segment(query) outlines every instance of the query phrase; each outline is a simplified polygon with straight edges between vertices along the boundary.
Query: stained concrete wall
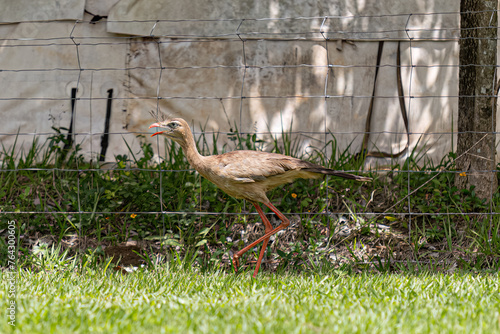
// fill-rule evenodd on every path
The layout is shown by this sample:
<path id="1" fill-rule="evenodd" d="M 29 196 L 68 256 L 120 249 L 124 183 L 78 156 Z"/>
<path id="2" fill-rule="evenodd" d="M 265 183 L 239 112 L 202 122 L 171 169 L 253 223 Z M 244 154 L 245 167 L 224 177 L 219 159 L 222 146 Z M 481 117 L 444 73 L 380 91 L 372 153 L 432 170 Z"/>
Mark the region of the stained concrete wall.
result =
<path id="1" fill-rule="evenodd" d="M 0 48 L 0 62 L 4 71 L 0 72 L 0 110 L 9 120 L 0 124 L 0 137 L 5 147 L 12 145 L 19 131 L 19 141 L 27 146 L 35 136 L 42 141 L 53 133 L 52 127 L 69 128 L 72 121 L 76 142 L 82 145 L 86 158 L 96 159 L 101 150 L 109 91 L 113 91 L 110 135 L 106 161 L 113 161 L 116 154 L 129 154 L 124 139 L 137 152 L 141 141 L 148 140 L 149 112 L 158 110 L 186 118 L 196 131 L 219 132 L 218 146 L 232 145 L 227 133 L 235 130 L 258 134 L 259 138 L 269 141 L 271 136 L 279 139 L 283 130 L 293 130 L 303 152 L 324 148 L 325 143 L 335 139 L 340 148 L 356 152 L 360 147 L 373 88 L 380 39 L 384 41 L 376 87 L 369 149 L 398 153 L 407 143 L 397 95 L 396 64 L 398 42 L 401 48 L 402 80 L 406 103 L 411 133 L 410 149 L 424 150 L 429 158 L 437 160 L 452 149 L 452 131 L 456 131 L 458 84 L 458 4 L 454 1 L 385 1 L 381 4 L 370 1 L 239 1 L 185 2 L 149 0 L 77 1 L 69 9 L 45 0 L 38 2 L 38 12 L 23 11 L 21 3 L 0 15 L 0 31 L 5 38 Z M 76 106 L 72 114 L 71 90 L 78 87 Z M 92 23 L 93 14 L 108 17 Z M 157 148 L 162 155 L 163 150 L 161 142 Z M 377 158 L 370 163 L 385 163 Z"/>

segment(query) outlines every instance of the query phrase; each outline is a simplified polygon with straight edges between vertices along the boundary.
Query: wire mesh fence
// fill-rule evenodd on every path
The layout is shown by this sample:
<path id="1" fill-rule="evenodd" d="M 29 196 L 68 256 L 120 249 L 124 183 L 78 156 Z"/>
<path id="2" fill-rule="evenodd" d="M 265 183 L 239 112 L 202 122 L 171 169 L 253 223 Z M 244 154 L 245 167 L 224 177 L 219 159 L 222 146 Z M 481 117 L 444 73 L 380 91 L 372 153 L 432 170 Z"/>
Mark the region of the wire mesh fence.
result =
<path id="1" fill-rule="evenodd" d="M 458 94 L 460 67 L 496 68 L 496 64 L 459 64 L 460 40 L 459 11 L 406 14 L 262 18 L 150 20 L 119 21 L 88 19 L 73 21 L 35 21 L 18 25 L 19 29 L 3 38 L 0 46 L 1 80 L 6 87 L 0 95 L 0 103 L 5 119 L 0 128 L 3 145 L 1 207 L 2 224 L 11 219 L 17 220 L 21 235 L 52 234 L 60 241 L 70 236 L 93 238 L 101 242 L 149 239 L 171 248 L 190 243 L 213 251 L 221 240 L 237 245 L 237 239 L 248 241 L 243 223 L 256 223 L 250 204 L 229 198 L 192 171 L 178 147 L 157 137 L 150 139 L 151 110 L 157 118 L 165 113 L 185 118 L 191 125 L 200 150 L 209 155 L 236 149 L 258 149 L 298 156 L 337 169 L 374 176 L 372 184 L 345 183 L 329 177 L 324 181 L 303 181 L 274 190 L 269 198 L 286 209 L 286 215 L 297 218 L 290 230 L 296 235 L 286 240 L 297 241 L 297 235 L 329 240 L 347 224 L 358 226 L 341 240 L 379 233 L 390 226 L 397 228 L 410 249 L 435 241 L 452 251 L 464 238 L 464 225 L 491 244 L 498 233 L 495 188 L 485 202 L 476 196 L 473 188 L 462 190 L 455 187 L 455 179 L 481 173 L 496 176 L 497 168 L 471 171 L 456 168 L 455 161 L 467 155 L 477 154 L 475 146 L 491 134 L 496 137 L 496 112 L 491 112 L 492 131 L 475 131 L 480 139 L 464 152 L 455 152 L 457 136 L 470 132 L 458 129 L 458 98 L 471 97 Z M 106 28 L 137 31 L 137 36 L 108 33 Z M 496 78 L 487 89 L 494 93 L 480 96 L 496 102 Z M 471 13 L 493 17 L 497 11 Z M 491 25 L 473 29 L 497 29 L 495 19 Z M 225 226 L 218 237 L 214 225 Z M 338 243 L 327 242 L 329 249 Z M 32 57 L 33 63 L 21 62 Z"/>

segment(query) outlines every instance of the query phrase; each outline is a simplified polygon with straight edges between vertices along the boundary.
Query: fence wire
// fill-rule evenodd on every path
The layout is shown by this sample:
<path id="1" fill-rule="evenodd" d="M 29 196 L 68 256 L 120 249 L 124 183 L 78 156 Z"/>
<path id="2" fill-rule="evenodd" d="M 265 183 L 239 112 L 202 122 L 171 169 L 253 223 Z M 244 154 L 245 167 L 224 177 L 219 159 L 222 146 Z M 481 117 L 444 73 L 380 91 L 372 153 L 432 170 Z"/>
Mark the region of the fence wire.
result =
<path id="1" fill-rule="evenodd" d="M 408 83 L 405 93 L 407 115 L 410 120 L 415 111 L 413 101 L 417 99 L 457 99 L 464 96 L 445 93 L 437 95 L 422 94 L 414 85 L 415 71 L 419 69 L 444 68 L 458 68 L 462 66 L 497 67 L 497 64 L 422 64 L 414 62 L 415 43 L 429 40 L 414 35 L 414 33 L 430 32 L 437 36 L 432 38 L 434 43 L 451 42 L 459 43 L 461 37 L 439 37 L 440 33 L 460 30 L 460 28 L 442 28 L 422 29 L 409 27 L 410 19 L 417 16 L 459 16 L 460 12 L 442 12 L 393 15 L 254 18 L 243 18 L 208 20 L 181 20 L 105 21 L 76 20 L 67 36 L 32 38 L 0 38 L 0 54 L 7 49 L 74 47 L 74 56 L 77 67 L 23 68 L 1 68 L 0 76 L 28 76 L 35 73 L 49 76 L 64 73 L 74 74 L 77 93 L 81 85 L 82 74 L 90 72 L 92 76 L 90 82 L 91 88 L 94 74 L 101 72 L 107 73 L 129 71 L 155 71 L 158 75 L 155 96 L 138 96 L 112 97 L 113 101 L 153 101 L 156 105 L 155 115 L 161 115 L 162 109 L 161 102 L 172 100 L 209 100 L 220 101 L 223 106 L 225 101 L 239 101 L 239 129 L 244 129 L 245 100 L 284 100 L 303 99 L 323 101 L 323 124 L 325 131 L 291 131 L 295 135 L 323 135 L 324 144 L 328 143 L 329 100 L 337 98 L 357 100 L 374 98 L 367 92 L 363 94 L 330 94 L 329 83 L 335 69 L 362 69 L 403 68 L 407 70 L 406 79 Z M 158 194 L 157 211 L 91 211 L 82 209 L 80 204 L 83 200 L 80 190 L 80 174 L 90 172 L 107 172 L 109 169 L 82 167 L 80 160 L 75 159 L 76 168 L 46 167 L 4 167 L 0 173 L 23 171 L 52 171 L 60 173 L 77 173 L 77 186 L 78 206 L 73 210 L 43 211 L 16 209 L 8 210 L 9 205 L 4 205 L 0 215 L 42 214 L 47 215 L 107 215 L 111 214 L 128 215 L 135 214 L 160 216 L 162 220 L 162 231 L 166 233 L 165 217 L 187 215 L 206 216 L 223 215 L 234 216 L 242 214 L 237 212 L 183 211 L 167 211 L 164 206 L 165 201 L 163 177 L 159 178 L 160 185 Z M 387 37 L 382 41 L 400 41 L 408 44 L 409 56 L 406 64 L 335 64 L 329 51 L 331 42 L 356 34 L 363 34 L 362 42 L 378 42 L 380 34 L 403 35 L 407 37 Z M 167 71 L 188 71 L 192 70 L 236 70 L 241 72 L 241 84 L 233 95 L 179 96 L 162 95 L 162 84 Z M 322 70 L 325 74 L 323 94 L 311 94 L 305 90 L 297 95 L 274 95 L 246 94 L 249 72 L 268 69 L 285 70 L 301 69 L 308 71 Z M 327 63 L 322 65 L 312 64 L 252 64 L 248 59 L 248 44 L 257 40 L 267 42 L 317 41 L 325 46 Z M 241 65 L 230 65 L 224 64 L 175 66 L 163 64 L 162 45 L 190 43 L 208 44 L 215 42 L 231 45 L 236 43 L 241 45 Z M 82 50 L 90 49 L 97 53 L 100 46 L 128 46 L 139 39 L 141 43 L 154 45 L 157 49 L 157 63 L 146 66 L 101 67 L 85 66 L 81 58 Z M 383 212 L 368 211 L 356 213 L 371 218 L 382 215 L 405 216 L 408 220 L 408 231 L 410 235 L 413 225 L 412 218 L 424 216 L 494 216 L 499 214 L 491 204 L 489 212 L 419 212 L 413 207 L 412 198 L 420 187 L 412 187 L 411 182 L 416 175 L 425 173 L 437 175 L 442 173 L 461 174 L 465 170 L 445 170 L 435 171 L 394 169 L 390 172 L 407 174 L 406 196 L 396 203 L 406 202 L 407 212 L 395 212 L 393 206 Z M 403 17 L 407 23 L 394 29 L 375 31 L 357 30 L 335 31 L 332 39 L 332 31 L 326 31 L 326 23 L 331 20 L 374 19 L 384 19 L 390 17 Z M 151 24 L 150 35 L 132 36 L 103 36 L 81 35 L 78 28 L 83 25 L 99 25 L 113 22 L 132 25 L 140 23 Z M 96 112 L 92 107 L 92 101 L 106 101 L 106 97 L 92 95 L 92 88 L 89 96 L 75 96 L 71 128 L 77 129 L 76 119 L 82 103 L 90 103 L 90 131 L 73 131 L 71 136 L 96 136 L 149 135 L 150 131 L 92 131 L 92 120 Z M 184 34 L 163 35 L 156 33 L 162 24 L 197 24 L 206 23 L 233 23 L 236 28 L 231 34 L 194 34 L 187 30 Z M 261 31 L 245 31 L 241 29 L 249 22 L 286 22 L 299 21 L 318 22 L 320 26 L 306 31 L 273 33 Z M 53 96 L 38 96 L 34 95 L 0 96 L 1 102 L 38 102 L 42 106 L 45 101 L 68 102 L 68 98 Z M 191 172 L 191 169 L 169 170 L 162 167 L 162 159 L 158 157 L 158 167 L 142 168 L 131 166 L 125 168 L 111 167 L 116 171 L 137 171 L 163 174 L 170 173 Z M 52 136 L 54 132 L 6 131 L 0 125 L 0 134 L 3 138 L 16 136 L 23 140 L 39 136 Z M 411 139 L 428 136 L 451 136 L 470 132 L 451 131 L 429 132 L 414 130 L 410 121 L 408 133 Z M 381 130 L 371 131 L 335 131 L 336 135 L 366 135 L 406 135 L 406 131 Z M 350 215 L 352 212 L 331 212 L 327 205 L 324 212 L 316 213 L 297 211 L 286 214 L 291 215 L 314 216 Z M 68 26 L 68 22 L 54 21 L 32 21 L 35 26 L 54 25 Z M 360 170 L 366 173 L 386 172 L 373 167 Z M 493 94 L 480 97 L 496 98 L 496 82 L 492 82 Z M 377 95 L 375 99 L 395 99 L 394 95 Z M 496 129 L 492 127 L 491 132 L 473 132 L 480 135 L 487 134 L 498 135 Z M 206 131 L 211 135 L 219 134 L 230 135 L 228 131 Z M 496 173 L 496 170 L 479 170 L 475 173 Z M 157 152 L 161 152 L 158 135 L 155 144 Z M 323 195 L 327 204 L 329 189 L 325 188 Z M 241 132 L 241 134 L 264 134 L 263 132 Z M 492 29 L 497 27 L 487 26 L 473 29 Z M 280 135 L 276 132 L 269 131 L 265 134 Z M 195 137 L 202 134 L 198 131 L 194 131 Z M 490 11 L 477 13 L 498 14 Z M 77 144 L 73 139 L 72 144 L 74 150 Z M 244 215 L 257 215 L 247 211 Z M 328 160 L 336 157 L 327 155 Z M 79 235 L 83 234 L 80 224 Z M 209 58 L 216 55 L 206 54 Z M 486 38 L 476 37 L 480 41 Z"/>

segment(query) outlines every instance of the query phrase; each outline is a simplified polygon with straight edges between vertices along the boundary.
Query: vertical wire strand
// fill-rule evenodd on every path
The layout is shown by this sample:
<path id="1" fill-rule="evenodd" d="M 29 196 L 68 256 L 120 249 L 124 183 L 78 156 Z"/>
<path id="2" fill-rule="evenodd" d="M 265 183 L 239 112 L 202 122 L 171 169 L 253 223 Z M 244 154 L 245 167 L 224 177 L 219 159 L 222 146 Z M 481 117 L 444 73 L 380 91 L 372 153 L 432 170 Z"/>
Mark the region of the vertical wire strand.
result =
<path id="1" fill-rule="evenodd" d="M 408 124 L 408 137 L 410 141 L 412 136 L 411 129 L 411 102 L 413 97 L 412 94 L 412 87 L 413 71 L 414 65 L 413 65 L 412 42 L 413 38 L 410 36 L 408 27 L 412 14 L 409 14 L 406 23 L 405 28 L 405 32 L 409 42 L 409 54 L 410 68 L 408 88 L 408 96 L 409 96 L 407 112 Z M 411 202 L 411 196 L 408 196 L 408 201 L 407 201 L 409 217 L 408 226 L 408 233 L 410 244 L 411 244 L 412 215 Z M 410 180 L 411 176 L 410 165 L 410 159 L 412 155 L 409 148 L 407 160 L 407 175 L 408 173 L 407 190 L 408 194 L 412 193 L 411 192 L 411 185 Z M 416 254 L 414 254 L 415 260 L 417 259 Z M 410 145 L 410 142 L 407 144 Z"/>
<path id="2" fill-rule="evenodd" d="M 79 98 L 78 97 L 78 92 L 80 85 L 81 75 L 83 70 L 81 64 L 79 48 L 79 43 L 76 42 L 73 35 L 76 27 L 80 21 L 76 20 L 71 31 L 69 36 L 70 40 L 74 43 L 76 49 L 76 53 L 78 68 L 78 76 L 76 86 L 75 99 L 72 114 L 72 123 L 73 133 L 76 134 L 77 133 L 76 128 L 77 107 Z M 80 180 L 80 173 L 81 173 L 78 156 L 79 155 L 75 154 L 75 158 L 77 173 L 77 200 L 78 204 L 79 226 L 79 240 L 82 236 L 82 214 L 81 203 Z M 76 145 L 76 140 L 72 140 L 72 149 L 75 149 Z"/>
<path id="3" fill-rule="evenodd" d="M 92 114 L 93 109 L 92 106 L 93 92 L 92 94 L 93 86 L 93 77 L 94 71 L 91 71 L 90 79 L 89 96 L 89 127 L 90 149 L 90 166 L 91 168 L 98 167 L 98 165 L 94 166 L 93 153 L 93 125 Z M 91 175 L 91 186 L 93 189 L 94 183 L 94 172 L 93 172 L 89 175 Z M 96 160 L 97 164 L 99 164 L 99 160 Z"/>
<path id="4" fill-rule="evenodd" d="M 240 31 L 239 31 L 245 19 L 242 19 L 237 28 L 236 33 L 237 37 L 239 38 L 242 43 L 243 68 L 244 69 L 242 79 L 242 83 L 240 92 L 240 96 L 239 121 L 239 130 L 241 134 L 242 127 L 243 101 L 245 98 L 244 94 L 245 82 L 246 75 L 248 66 L 247 63 L 245 45 L 246 40 L 244 40 L 241 36 Z"/>
<path id="5" fill-rule="evenodd" d="M 324 40 L 326 55 L 327 64 L 326 65 L 326 71 L 324 87 L 324 141 L 325 153 L 324 151 L 326 161 L 336 157 L 328 156 L 328 151 L 327 147 L 328 137 L 327 121 L 328 115 L 328 83 L 330 71 L 331 68 L 328 43 L 329 39 L 325 34 L 324 29 L 325 24 L 329 16 L 325 16 L 320 27 L 320 33 Z M 325 210 L 326 218 L 328 222 L 328 230 L 329 236 L 331 233 L 331 227 L 329 214 L 328 197 L 328 186 L 330 177 L 326 174 L 325 181 L 325 204 L 326 202 Z"/>
<path id="6" fill-rule="evenodd" d="M 496 164 L 496 133 L 496 120 L 497 96 L 498 92 L 496 91 L 497 71 L 496 65 L 493 73 L 492 92 L 492 108 L 491 112 L 492 134 L 491 146 L 492 158 L 492 170 L 490 173 L 490 198 L 489 205 L 490 213 L 489 217 L 490 223 L 488 234 L 489 247 L 491 252 L 492 240 L 493 216 L 493 192 L 494 194 L 493 183 L 494 185 L 493 179 L 497 177 L 495 168 Z M 489 28 L 497 29 L 497 27 L 493 27 L 492 24 L 495 15 L 499 15 L 497 11 L 493 11 L 490 17 Z M 498 26 L 498 21 L 496 25 Z M 498 29 L 497 34 L 498 36 Z"/>
<path id="7" fill-rule="evenodd" d="M 151 38 L 155 38 L 158 52 L 158 58 L 160 71 L 159 71 L 157 88 L 156 91 L 156 116 L 158 120 L 160 116 L 160 101 L 162 98 L 160 94 L 160 89 L 164 67 L 162 62 L 161 43 L 159 37 L 155 37 L 154 32 L 159 21 L 158 19 L 154 24 L 151 30 L 150 35 Z M 158 155 L 159 177 L 159 188 L 160 194 L 159 198 L 160 204 L 160 208 L 162 220 L 162 237 L 166 237 L 165 214 L 166 214 L 165 209 L 163 205 L 163 170 L 160 158 L 160 147 L 159 136 L 156 136 L 157 149 Z"/>
<path id="8" fill-rule="evenodd" d="M 93 94 L 92 89 L 93 91 L 93 79 L 94 71 L 91 71 L 90 78 L 89 99 L 89 129 L 90 147 L 90 151 L 91 167 L 93 167 L 93 161 L 92 157 L 93 151 L 93 121 L 92 117 L 93 115 L 92 110 L 93 112 L 92 104 Z"/>
<path id="9" fill-rule="evenodd" d="M 246 75 L 248 66 L 247 64 L 245 44 L 246 40 L 242 38 L 240 33 L 240 29 L 245 20 L 246 19 L 242 19 L 239 24 L 236 30 L 236 34 L 242 43 L 243 68 L 242 82 L 241 86 L 240 95 L 239 120 L 239 131 L 238 129 L 240 136 L 242 133 L 242 127 L 243 107 L 243 101 L 245 98 L 244 94 L 245 84 Z M 243 199 L 243 208 L 246 212 L 246 201 L 247 200 Z"/>

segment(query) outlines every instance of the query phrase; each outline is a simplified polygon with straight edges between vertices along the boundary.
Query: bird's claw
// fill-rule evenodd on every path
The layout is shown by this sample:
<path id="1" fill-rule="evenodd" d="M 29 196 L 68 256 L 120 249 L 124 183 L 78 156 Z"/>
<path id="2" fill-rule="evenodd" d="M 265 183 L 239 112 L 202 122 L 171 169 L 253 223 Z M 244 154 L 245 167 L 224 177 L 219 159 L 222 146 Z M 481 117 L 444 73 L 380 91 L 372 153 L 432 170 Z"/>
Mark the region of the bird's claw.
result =
<path id="1" fill-rule="evenodd" d="M 238 270 L 239 264 L 239 259 L 238 259 L 239 257 L 236 253 L 233 257 L 233 261 L 232 261 L 235 272 L 239 271 Z"/>

